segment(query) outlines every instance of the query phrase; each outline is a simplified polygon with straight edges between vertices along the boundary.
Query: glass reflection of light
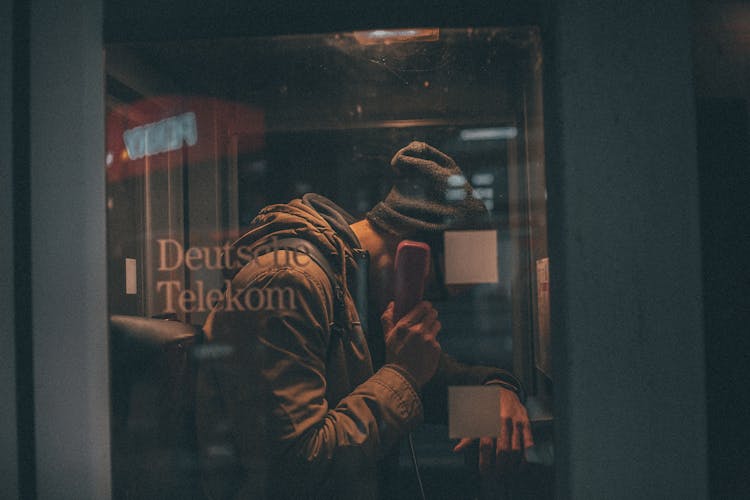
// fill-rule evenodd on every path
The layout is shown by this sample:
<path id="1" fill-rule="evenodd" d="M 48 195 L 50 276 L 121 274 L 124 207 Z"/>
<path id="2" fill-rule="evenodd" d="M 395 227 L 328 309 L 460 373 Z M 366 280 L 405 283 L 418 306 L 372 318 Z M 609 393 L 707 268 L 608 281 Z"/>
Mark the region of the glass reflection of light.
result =
<path id="1" fill-rule="evenodd" d="M 357 42 L 364 45 L 379 44 L 377 43 L 387 44 L 397 42 L 416 42 L 420 41 L 424 42 L 435 41 L 439 40 L 439 29 L 435 28 L 415 28 L 411 29 L 380 30 L 364 31 L 358 31 L 352 33 Z"/>
<path id="2" fill-rule="evenodd" d="M 495 127 L 489 128 L 465 129 L 460 131 L 460 140 L 465 141 L 491 140 L 508 139 L 513 139 L 517 137 L 518 131 L 516 127 Z"/>
<path id="3" fill-rule="evenodd" d="M 188 112 L 177 116 L 167 118 L 154 123 L 139 126 L 125 131 L 123 137 L 129 157 L 135 159 L 156 154 L 180 149 L 183 143 L 193 147 L 197 142 L 198 136 L 195 112 Z"/>
<path id="4" fill-rule="evenodd" d="M 494 174 L 490 173 L 479 173 L 472 175 L 471 179 L 472 185 L 477 186 L 489 186 L 493 184 L 494 180 Z"/>
<path id="5" fill-rule="evenodd" d="M 463 188 L 450 188 L 446 190 L 445 197 L 447 201 L 458 201 L 462 200 L 467 196 Z"/>
<path id="6" fill-rule="evenodd" d="M 466 181 L 465 177 L 462 175 L 450 175 L 447 180 L 447 185 L 450 187 L 463 187 L 463 186 Z"/>

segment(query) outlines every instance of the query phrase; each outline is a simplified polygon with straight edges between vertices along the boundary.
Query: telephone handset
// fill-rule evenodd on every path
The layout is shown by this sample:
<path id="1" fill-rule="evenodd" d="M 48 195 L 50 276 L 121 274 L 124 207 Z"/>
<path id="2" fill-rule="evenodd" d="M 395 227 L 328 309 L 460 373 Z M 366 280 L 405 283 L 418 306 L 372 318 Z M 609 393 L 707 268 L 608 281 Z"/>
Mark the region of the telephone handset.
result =
<path id="1" fill-rule="evenodd" d="M 424 292 L 425 282 L 430 270 L 430 247 L 426 243 L 408 240 L 404 240 L 398 244 L 395 261 L 395 283 L 394 306 L 394 321 L 397 321 L 417 305 L 422 299 Z"/>
<path id="2" fill-rule="evenodd" d="M 422 299 L 424 292 L 425 284 L 430 268 L 430 247 L 425 243 L 408 240 L 404 240 L 398 245 L 396 254 L 395 265 L 394 323 L 415 307 Z M 426 500 L 414 446 L 412 432 L 408 437 L 410 450 L 421 499 Z"/>

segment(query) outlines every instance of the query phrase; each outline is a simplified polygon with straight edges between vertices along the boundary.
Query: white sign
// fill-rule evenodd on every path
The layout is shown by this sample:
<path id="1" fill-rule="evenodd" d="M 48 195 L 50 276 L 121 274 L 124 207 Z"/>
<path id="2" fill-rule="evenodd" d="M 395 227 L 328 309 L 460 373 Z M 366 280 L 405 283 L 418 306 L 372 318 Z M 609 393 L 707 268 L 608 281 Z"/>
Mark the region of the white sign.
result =
<path id="1" fill-rule="evenodd" d="M 472 438 L 496 436 L 500 436 L 501 429 L 500 408 L 500 385 L 487 385 L 483 386 L 448 386 L 449 434 L 450 439 L 459 438 Z"/>
<path id="2" fill-rule="evenodd" d="M 125 279 L 126 287 L 125 293 L 129 295 L 137 293 L 137 263 L 136 259 L 130 258 L 125 258 Z"/>
<path id="3" fill-rule="evenodd" d="M 474 230 L 472 231 L 448 231 L 444 232 L 445 252 L 445 284 L 466 284 L 497 283 L 499 279 L 498 271 L 497 230 Z"/>

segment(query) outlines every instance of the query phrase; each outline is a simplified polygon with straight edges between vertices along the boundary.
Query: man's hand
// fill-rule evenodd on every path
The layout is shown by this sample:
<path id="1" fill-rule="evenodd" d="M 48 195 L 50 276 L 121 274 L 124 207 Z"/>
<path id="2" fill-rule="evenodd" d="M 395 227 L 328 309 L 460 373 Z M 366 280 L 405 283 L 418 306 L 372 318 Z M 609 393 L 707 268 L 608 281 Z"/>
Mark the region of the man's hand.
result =
<path id="1" fill-rule="evenodd" d="M 520 402 L 516 393 L 508 389 L 500 388 L 500 406 L 501 432 L 499 438 L 485 437 L 479 439 L 479 470 L 482 475 L 487 475 L 494 471 L 499 474 L 505 474 L 515 472 L 524 461 L 524 450 L 534 445 L 533 438 L 526 409 Z M 467 448 L 474 440 L 470 438 L 463 438 L 454 448 L 453 452 L 460 452 Z"/>
<path id="2" fill-rule="evenodd" d="M 422 301 L 394 325 L 394 303 L 390 302 L 381 319 L 385 336 L 386 354 L 386 363 L 396 364 L 411 374 L 420 388 L 429 381 L 437 370 L 441 349 L 436 337 L 442 326 L 437 318 L 438 314 L 430 302 Z"/>

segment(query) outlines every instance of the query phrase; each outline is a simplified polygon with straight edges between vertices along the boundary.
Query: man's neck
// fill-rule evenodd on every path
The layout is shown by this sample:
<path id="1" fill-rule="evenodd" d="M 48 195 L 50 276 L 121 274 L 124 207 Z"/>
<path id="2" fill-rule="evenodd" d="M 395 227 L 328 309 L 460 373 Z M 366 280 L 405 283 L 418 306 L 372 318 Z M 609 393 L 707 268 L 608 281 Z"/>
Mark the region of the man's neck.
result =
<path id="1" fill-rule="evenodd" d="M 350 226 L 362 245 L 362 248 L 368 252 L 370 256 L 369 277 L 370 297 L 375 299 L 377 307 L 380 313 L 392 298 L 393 263 L 398 242 L 396 238 L 387 236 L 373 227 L 368 220 L 364 219 L 355 223 Z"/>
<path id="2" fill-rule="evenodd" d="M 377 259 L 379 255 L 387 251 L 388 242 L 384 236 L 373 227 L 367 218 L 350 225 L 350 227 L 357 237 L 361 244 L 363 249 L 367 251 L 370 255 L 371 259 Z"/>

